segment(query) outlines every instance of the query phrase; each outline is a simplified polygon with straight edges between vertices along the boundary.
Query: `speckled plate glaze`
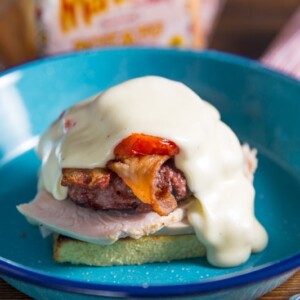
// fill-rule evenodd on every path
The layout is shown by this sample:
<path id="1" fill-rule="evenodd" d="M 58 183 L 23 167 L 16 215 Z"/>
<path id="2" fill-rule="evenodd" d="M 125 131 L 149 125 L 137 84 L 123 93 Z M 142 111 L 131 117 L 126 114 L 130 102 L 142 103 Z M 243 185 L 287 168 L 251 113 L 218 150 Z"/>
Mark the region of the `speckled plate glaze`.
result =
<path id="1" fill-rule="evenodd" d="M 300 82 L 264 68 L 255 62 L 216 52 L 198 52 L 150 49 L 112 49 L 100 51 L 90 51 L 37 61 L 4 73 L 0 78 L 0 231 L 0 275 L 8 282 L 23 292 L 36 299 L 98 299 L 102 297 L 140 297 L 171 298 L 177 296 L 192 299 L 253 299 L 269 291 L 288 278 L 300 265 L 300 133 Z M 205 258 L 134 266 L 96 268 L 56 264 L 52 259 L 52 238 L 42 239 L 37 228 L 29 225 L 16 209 L 16 205 L 31 200 L 36 192 L 37 174 L 40 163 L 33 150 L 38 135 L 67 107 L 122 81 L 144 75 L 160 75 L 183 82 L 192 88 L 202 97 L 213 103 L 221 112 L 223 120 L 231 126 L 243 141 L 247 141 L 259 150 L 259 168 L 255 177 L 256 197 L 256 214 L 269 233 L 270 241 L 266 251 L 254 255 L 244 264 L 238 268 L 220 269 L 209 266 Z"/>

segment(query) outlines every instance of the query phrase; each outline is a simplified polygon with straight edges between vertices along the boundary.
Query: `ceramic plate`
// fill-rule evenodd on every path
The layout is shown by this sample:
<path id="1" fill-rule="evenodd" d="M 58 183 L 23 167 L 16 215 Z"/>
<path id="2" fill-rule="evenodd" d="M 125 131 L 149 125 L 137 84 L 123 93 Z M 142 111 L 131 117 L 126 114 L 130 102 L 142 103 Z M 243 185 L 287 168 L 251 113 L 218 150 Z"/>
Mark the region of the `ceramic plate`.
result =
<path id="1" fill-rule="evenodd" d="M 196 52 L 169 50 L 137 49 L 91 51 L 37 61 L 4 73 L 0 78 L 0 231 L 0 273 L 6 281 L 35 299 L 90 299 L 109 296 L 118 297 L 168 297 L 181 296 L 187 299 L 202 297 L 208 299 L 252 299 L 264 294 L 288 278 L 300 265 L 300 186 L 299 182 L 300 166 L 300 82 L 264 68 L 255 62 L 215 52 Z M 246 263 L 238 267 L 223 269 L 213 267 L 203 258 L 133 266 L 106 267 L 100 268 L 56 264 L 52 259 L 52 238 L 43 239 L 37 227 L 30 226 L 16 210 L 16 205 L 29 201 L 36 194 L 37 176 L 40 163 L 33 149 L 38 137 L 65 108 L 122 81 L 144 75 L 159 75 L 180 81 L 188 85 L 202 97 L 212 103 L 220 110 L 223 120 L 231 126 L 241 139 L 258 149 L 259 167 L 255 177 L 256 197 L 255 208 L 257 217 L 269 233 L 270 241 L 266 250 L 261 253 L 252 255 Z"/>

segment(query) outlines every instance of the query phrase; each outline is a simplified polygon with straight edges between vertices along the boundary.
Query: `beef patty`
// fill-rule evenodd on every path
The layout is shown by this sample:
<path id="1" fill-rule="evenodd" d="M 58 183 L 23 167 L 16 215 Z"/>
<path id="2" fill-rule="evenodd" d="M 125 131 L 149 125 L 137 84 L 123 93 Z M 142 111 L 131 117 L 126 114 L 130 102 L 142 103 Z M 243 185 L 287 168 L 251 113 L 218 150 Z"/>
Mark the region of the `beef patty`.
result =
<path id="1" fill-rule="evenodd" d="M 137 198 L 132 191 L 117 174 L 110 170 L 99 168 L 93 169 L 63 169 L 63 174 L 62 185 L 68 187 L 68 197 L 78 205 L 98 210 L 107 210 L 111 209 L 116 210 L 133 209 L 139 212 L 147 212 L 152 210 L 151 205 L 144 203 Z M 192 195 L 187 185 L 187 182 L 183 172 L 176 168 L 173 160 L 169 159 L 166 163 L 163 164 L 155 179 L 156 180 L 155 185 L 161 190 L 168 189 L 178 202 Z"/>

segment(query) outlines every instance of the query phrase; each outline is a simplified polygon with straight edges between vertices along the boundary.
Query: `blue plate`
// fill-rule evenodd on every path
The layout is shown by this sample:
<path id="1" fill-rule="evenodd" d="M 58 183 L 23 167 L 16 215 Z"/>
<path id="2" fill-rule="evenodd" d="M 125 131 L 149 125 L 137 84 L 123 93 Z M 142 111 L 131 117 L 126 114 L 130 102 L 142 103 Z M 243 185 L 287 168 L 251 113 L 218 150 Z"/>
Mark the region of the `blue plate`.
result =
<path id="1" fill-rule="evenodd" d="M 300 168 L 300 82 L 266 69 L 253 61 L 215 52 L 196 52 L 169 50 L 137 49 L 91 51 L 37 61 L 4 73 L 0 78 L 0 234 L 0 273 L 7 282 L 36 299 L 91 299 L 108 296 L 155 297 L 168 297 L 181 296 L 188 300 L 202 296 L 202 299 L 253 299 L 267 292 L 288 278 L 300 265 L 300 186 L 299 182 Z M 259 150 L 259 168 L 255 177 L 256 195 L 256 214 L 269 233 L 270 241 L 266 250 L 253 256 L 240 267 L 225 269 L 214 268 L 208 264 L 204 258 L 143 265 L 98 268 L 56 264 L 52 259 L 52 238 L 42 239 L 37 228 L 30 225 L 16 210 L 15 206 L 33 198 L 36 192 L 37 174 L 40 163 L 33 150 L 36 139 L 65 108 L 124 80 L 144 75 L 158 75 L 181 81 L 191 87 L 202 97 L 213 103 L 221 111 L 223 120 L 231 126 L 243 141 L 247 141 Z"/>

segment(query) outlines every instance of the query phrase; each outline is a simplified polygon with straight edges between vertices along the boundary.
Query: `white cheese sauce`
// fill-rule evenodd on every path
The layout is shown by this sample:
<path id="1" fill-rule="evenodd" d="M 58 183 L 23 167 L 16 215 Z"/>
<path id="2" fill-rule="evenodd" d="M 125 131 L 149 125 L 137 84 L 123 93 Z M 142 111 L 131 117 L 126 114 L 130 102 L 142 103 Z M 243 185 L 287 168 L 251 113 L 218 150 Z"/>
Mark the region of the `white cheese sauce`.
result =
<path id="1" fill-rule="evenodd" d="M 183 84 L 160 77 L 150 76 L 131 80 L 116 86 L 86 101 L 67 110 L 62 118 L 56 121 L 41 138 L 37 151 L 43 161 L 41 171 L 40 184 L 58 200 L 64 200 L 67 195 L 67 188 L 60 185 L 61 177 L 61 169 L 66 167 L 79 168 L 105 167 L 107 161 L 113 158 L 113 149 L 123 139 L 133 133 L 141 133 L 170 139 L 179 146 L 180 152 L 175 158 L 176 166 L 184 172 L 190 189 L 197 199 L 188 211 L 188 219 L 195 231 L 199 240 L 206 246 L 208 259 L 213 265 L 226 267 L 239 265 L 247 260 L 252 252 L 260 251 L 265 248 L 268 238 L 266 232 L 254 216 L 254 200 L 255 192 L 251 180 L 247 179 L 243 171 L 243 155 L 240 143 L 230 128 L 220 120 L 220 114 L 215 108 Z"/>

